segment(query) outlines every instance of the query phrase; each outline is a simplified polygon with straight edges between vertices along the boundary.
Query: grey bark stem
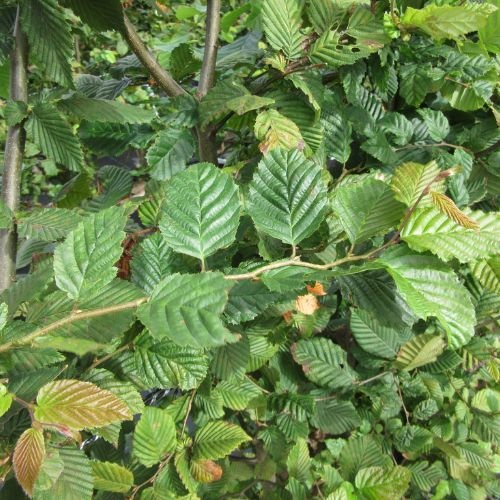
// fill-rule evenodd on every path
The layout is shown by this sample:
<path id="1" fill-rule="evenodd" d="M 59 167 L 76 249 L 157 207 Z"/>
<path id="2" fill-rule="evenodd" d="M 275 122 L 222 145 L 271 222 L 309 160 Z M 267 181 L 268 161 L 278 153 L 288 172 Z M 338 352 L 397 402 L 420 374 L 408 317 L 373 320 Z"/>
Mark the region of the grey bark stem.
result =
<path id="1" fill-rule="evenodd" d="M 160 65 L 141 39 L 126 14 L 124 20 L 125 29 L 123 30 L 122 34 L 130 48 L 162 89 L 171 97 L 187 94 L 183 87 L 177 83 L 169 73 Z"/>
<path id="2" fill-rule="evenodd" d="M 25 135 L 24 122 L 8 127 L 4 159 L 4 167 L 2 175 L 1 201 L 14 213 L 18 210 L 20 201 L 20 191 L 22 164 L 25 144 Z M 11 55 L 10 100 L 27 103 L 28 92 L 27 87 L 27 73 L 28 45 L 26 36 L 22 31 L 20 24 L 18 8 L 14 29 L 14 44 Z M 0 293 L 10 286 L 15 281 L 16 275 L 17 229 L 14 223 L 10 229 L 0 229 Z"/>
<path id="3" fill-rule="evenodd" d="M 218 42 L 220 30 L 220 20 L 221 0 L 207 0 L 207 14 L 204 55 L 197 92 L 198 99 L 202 99 L 214 85 L 215 79 L 217 54 L 218 50 Z M 212 125 L 206 128 L 197 128 L 199 156 L 201 161 L 206 161 L 217 164 L 217 153 L 216 128 Z"/>

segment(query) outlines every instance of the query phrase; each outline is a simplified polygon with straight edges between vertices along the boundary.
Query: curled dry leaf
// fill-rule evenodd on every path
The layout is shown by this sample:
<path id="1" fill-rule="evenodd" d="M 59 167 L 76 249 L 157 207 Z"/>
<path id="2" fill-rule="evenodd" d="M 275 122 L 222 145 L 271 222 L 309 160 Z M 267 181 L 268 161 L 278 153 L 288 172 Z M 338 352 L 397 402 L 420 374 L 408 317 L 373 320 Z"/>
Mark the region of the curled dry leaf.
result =
<path id="1" fill-rule="evenodd" d="M 324 289 L 323 285 L 319 282 L 315 282 L 315 284 L 313 285 L 306 285 L 307 291 L 311 294 L 315 295 L 316 296 L 324 296 L 326 295 L 326 291 Z"/>
<path id="2" fill-rule="evenodd" d="M 315 295 L 308 293 L 308 294 L 297 297 L 295 305 L 297 311 L 306 315 L 310 315 L 315 314 L 313 313 L 321 307 Z"/>

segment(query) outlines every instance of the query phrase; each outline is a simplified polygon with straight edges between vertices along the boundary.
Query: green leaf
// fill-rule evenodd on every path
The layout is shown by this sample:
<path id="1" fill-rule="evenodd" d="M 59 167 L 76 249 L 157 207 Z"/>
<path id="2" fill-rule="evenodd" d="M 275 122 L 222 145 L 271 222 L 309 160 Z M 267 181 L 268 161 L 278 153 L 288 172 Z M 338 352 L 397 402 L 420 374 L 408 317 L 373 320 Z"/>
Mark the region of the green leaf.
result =
<path id="1" fill-rule="evenodd" d="M 489 3 L 479 4 L 471 3 L 462 5 L 438 5 L 432 4 L 428 5 L 422 9 L 407 8 L 401 20 L 403 26 L 411 28 L 418 28 L 425 32 L 436 40 L 449 39 L 457 39 L 484 26 L 489 15 L 497 9 Z"/>
<path id="2" fill-rule="evenodd" d="M 322 172 L 321 168 L 309 161 L 299 151 L 290 151 L 276 150 L 271 152 L 260 162 L 250 185 L 248 200 L 248 211 L 259 230 L 289 244 L 295 245 L 314 232 L 319 226 L 326 209 L 326 187 L 322 179 Z"/>
<path id="3" fill-rule="evenodd" d="M 113 29 L 120 30 L 124 27 L 122 6 L 120 0 L 62 0 L 62 5 L 70 8 L 87 24 L 91 27 L 99 31 L 105 31 Z"/>
<path id="4" fill-rule="evenodd" d="M 88 216 L 77 228 L 68 235 L 67 239 L 56 248 L 54 256 L 54 267 L 56 283 L 59 288 L 64 291 L 73 299 L 88 297 L 112 281 L 116 275 L 117 269 L 113 266 L 118 260 L 122 253 L 121 243 L 125 235 L 122 229 L 127 218 L 122 207 L 113 207 Z"/>
<path id="5" fill-rule="evenodd" d="M 396 360 L 396 366 L 407 371 L 410 371 L 414 369 L 436 361 L 438 357 L 442 354 L 445 344 L 443 340 L 440 336 L 436 336 L 432 334 L 422 334 L 414 337 L 408 341 L 401 347 Z"/>
<path id="6" fill-rule="evenodd" d="M 5 120 L 8 126 L 14 126 L 20 124 L 28 115 L 28 107 L 26 103 L 21 101 L 12 101 L 10 100 L 6 103 L 4 112 L 5 116 Z"/>
<path id="7" fill-rule="evenodd" d="M 301 22 L 301 2 L 297 0 L 265 0 L 262 7 L 262 16 L 265 35 L 271 47 L 278 51 L 283 51 L 287 59 L 296 59 L 301 55 L 303 38 L 300 32 Z"/>
<path id="8" fill-rule="evenodd" d="M 119 493 L 127 493 L 133 485 L 134 481 L 133 473 L 124 467 L 116 463 L 108 462 L 91 461 L 92 472 L 94 476 L 94 487 L 95 489 Z"/>
<path id="9" fill-rule="evenodd" d="M 146 407 L 136 427 L 134 434 L 133 449 L 133 453 L 140 463 L 148 467 L 150 467 L 161 461 L 166 454 L 174 451 L 176 444 L 176 432 L 174 420 L 165 410 L 153 407 Z"/>
<path id="10" fill-rule="evenodd" d="M 62 100 L 58 102 L 58 107 L 67 114 L 71 114 L 81 119 L 96 122 L 119 123 L 150 123 L 153 119 L 154 115 L 152 111 L 143 109 L 137 106 L 111 100 L 91 98 L 82 95 L 74 94 L 70 97 Z"/>
<path id="11" fill-rule="evenodd" d="M 401 294 L 417 316 L 424 319 L 432 316 L 436 317 L 447 334 L 450 346 L 456 348 L 465 344 L 474 336 L 475 314 L 470 295 L 458 279 L 454 272 L 442 264 L 434 257 L 413 254 L 404 247 L 400 246 L 387 250 L 378 261 L 384 265 L 393 278 Z"/>
<path id="12" fill-rule="evenodd" d="M 340 34 L 335 30 L 331 30 L 324 33 L 313 45 L 310 52 L 310 58 L 312 63 L 324 63 L 333 68 L 345 65 L 351 65 L 360 59 L 367 57 L 371 51 L 368 46 L 360 44 L 346 44 L 342 43 Z"/>
<path id="13" fill-rule="evenodd" d="M 448 120 L 444 114 L 440 111 L 437 111 L 430 108 L 423 108 L 416 111 L 423 118 L 424 122 L 427 126 L 429 136 L 435 141 L 438 142 L 444 140 L 448 135 L 450 131 L 450 128 Z"/>
<path id="14" fill-rule="evenodd" d="M 496 53 L 500 53 L 500 34 L 498 28 L 500 21 L 500 3 L 498 0 L 494 0 L 489 2 L 497 7 L 496 11 L 488 16 L 485 24 L 478 30 L 480 42 L 482 43 L 489 52 Z"/>
<path id="15" fill-rule="evenodd" d="M 199 107 L 199 113 L 202 126 L 212 122 L 217 118 L 229 112 L 227 105 L 231 100 L 245 95 L 249 95 L 249 91 L 242 85 L 232 79 L 220 80 L 207 94 L 201 101 Z"/>
<path id="16" fill-rule="evenodd" d="M 321 118 L 321 123 L 325 132 L 325 148 L 327 155 L 332 157 L 344 165 L 348 160 L 351 154 L 352 132 L 352 126 L 341 111 L 336 111 L 330 112 L 323 110 Z"/>
<path id="17" fill-rule="evenodd" d="M 61 447 L 57 449 L 59 459 L 56 462 L 56 467 L 54 471 L 57 478 L 54 477 L 53 482 L 48 482 L 49 488 L 42 488 L 42 483 L 37 483 L 35 493 L 37 500 L 48 500 L 68 498 L 77 498 L 83 500 L 91 500 L 93 496 L 94 480 L 91 467 L 91 463 L 83 451 L 79 449 L 66 447 Z M 47 455 L 55 452 L 55 448 L 49 448 Z M 63 466 L 62 472 L 59 472 L 61 462 Z"/>
<path id="18" fill-rule="evenodd" d="M 194 439 L 193 454 L 196 459 L 216 459 L 225 457 L 244 442 L 251 439 L 239 426 L 228 422 L 218 421 L 214 421 L 206 424 L 196 432 Z"/>
<path id="19" fill-rule="evenodd" d="M 261 142 L 259 146 L 260 151 L 265 154 L 277 148 L 290 149 L 303 149 L 303 139 L 299 127 L 293 121 L 274 109 L 269 109 L 258 114 L 255 123 L 254 131 L 256 136 Z"/>
<path id="20" fill-rule="evenodd" d="M 401 233 L 401 237 L 413 249 L 420 252 L 430 251 L 445 261 L 455 258 L 462 262 L 469 262 L 476 259 L 490 256 L 500 252 L 500 217 L 493 213 L 471 212 L 472 219 L 477 222 L 480 227 L 479 231 L 468 229 L 450 219 L 443 213 L 433 208 L 415 211 Z"/>
<path id="21" fill-rule="evenodd" d="M 359 491 L 361 498 L 371 500 L 378 500 L 383 497 L 386 498 L 401 498 L 406 491 L 409 485 L 411 477 L 411 470 L 401 466 L 396 466 L 387 471 L 383 467 L 375 467 L 362 468 L 357 474 L 355 480 L 356 487 Z"/>
<path id="22" fill-rule="evenodd" d="M 270 98 L 253 95 L 245 94 L 247 95 L 240 96 L 233 98 L 226 102 L 226 105 L 229 110 L 234 111 L 237 115 L 242 115 L 250 111 L 259 109 L 270 105 L 274 103 L 274 99 Z"/>
<path id="23" fill-rule="evenodd" d="M 471 266 L 472 273 L 484 287 L 500 295 L 500 257 L 494 257 L 492 259 L 474 262 Z"/>
<path id="24" fill-rule="evenodd" d="M 20 237 L 48 241 L 54 241 L 66 237 L 70 231 L 74 230 L 78 224 L 82 221 L 82 217 L 75 211 L 59 208 L 51 208 L 47 209 L 36 209 L 30 212 L 28 216 L 21 218 L 18 223 L 18 229 Z"/>
<path id="25" fill-rule="evenodd" d="M 170 128 L 161 132 L 157 137 L 155 142 L 149 149 L 147 155 L 147 162 L 151 170 L 150 174 L 152 178 L 159 180 L 166 180 L 185 169 L 195 150 L 195 146 L 193 136 L 188 130 L 180 128 Z"/>
<path id="26" fill-rule="evenodd" d="M 397 225 L 403 214 L 404 208 L 402 204 L 396 200 L 389 186 L 383 182 L 372 178 L 366 178 L 360 181 L 342 185 L 336 190 L 332 204 L 332 208 L 338 216 L 342 226 L 353 244 L 361 242 L 376 235 L 385 233 Z"/>
<path id="27" fill-rule="evenodd" d="M 164 340 L 157 342 L 146 336 L 137 340 L 134 354 L 137 373 L 150 387 L 178 387 L 183 390 L 188 390 L 197 388 L 206 376 L 208 369 L 208 359 L 203 350 L 189 347 L 181 347 L 170 340 Z"/>
<path id="28" fill-rule="evenodd" d="M 8 229 L 10 228 L 12 223 L 13 217 L 12 211 L 6 205 L 3 200 L 0 200 L 0 229 Z"/>
<path id="29" fill-rule="evenodd" d="M 305 439 L 299 439 L 290 450 L 287 459 L 287 468 L 289 477 L 293 477 L 300 481 L 307 481 L 310 474 L 311 460 L 309 453 L 307 442 Z"/>
<path id="30" fill-rule="evenodd" d="M 245 374 L 246 368 L 249 361 L 250 353 L 250 346 L 246 337 L 243 337 L 236 342 L 219 347 L 214 351 L 211 366 L 211 370 L 216 376 L 222 380 L 225 380 L 231 377 L 240 378 Z"/>
<path id="31" fill-rule="evenodd" d="M 160 221 L 160 229 L 167 242 L 175 251 L 196 257 L 204 262 L 206 257 L 211 255 L 220 249 L 229 246 L 235 239 L 240 217 L 240 207 L 237 187 L 229 176 L 223 173 L 210 163 L 200 163 L 173 177 L 167 185 L 165 192 L 165 202 L 162 209 L 163 215 Z"/>
<path id="32" fill-rule="evenodd" d="M 108 208 L 115 205 L 130 194 L 133 184 L 133 179 L 129 171 L 121 167 L 113 165 L 105 165 L 98 170 L 97 175 L 97 179 L 99 183 L 100 193 L 92 199 L 84 201 L 82 204 L 85 209 L 89 211 L 94 212 Z"/>
<path id="33" fill-rule="evenodd" d="M 435 161 L 432 161 L 426 165 L 412 162 L 405 163 L 397 168 L 391 180 L 391 187 L 395 194 L 395 198 L 409 207 L 413 206 L 427 187 L 432 186 L 432 190 L 436 192 L 440 192 L 444 190 L 444 181 L 440 180 L 436 182 L 433 182 L 440 173 L 440 169 Z M 418 204 L 419 208 L 432 205 L 432 200 L 429 195 L 425 195 Z"/>
<path id="34" fill-rule="evenodd" d="M 93 384 L 76 380 L 65 379 L 49 383 L 40 389 L 37 398 L 37 405 L 34 412 L 36 419 L 43 423 L 54 424 L 67 427 L 74 430 L 81 430 L 85 428 L 100 427 L 115 422 L 132 418 L 129 408 L 124 402 L 109 391 L 101 389 Z"/>
<path id="35" fill-rule="evenodd" d="M 361 419 L 353 404 L 348 401 L 338 401 L 334 399 L 319 401 L 316 404 L 316 409 L 313 422 L 323 432 L 335 435 L 339 435 L 353 430 L 361 424 Z"/>
<path id="36" fill-rule="evenodd" d="M 471 111 L 479 109 L 483 107 L 485 103 L 489 101 L 493 93 L 494 88 L 491 82 L 483 80 L 477 80 L 470 84 L 464 84 L 460 82 L 446 80 L 440 90 L 440 91 L 444 98 L 447 99 L 452 107 L 461 111 Z"/>
<path id="37" fill-rule="evenodd" d="M 433 80 L 429 73 L 430 73 L 429 69 L 425 66 L 412 63 L 403 65 L 400 71 L 400 93 L 407 103 L 411 106 L 417 107 L 421 105 L 426 95 L 431 91 L 433 84 Z"/>
<path id="38" fill-rule="evenodd" d="M 401 342 L 397 331 L 382 325 L 372 316 L 368 312 L 361 309 L 352 309 L 351 314 L 350 327 L 355 339 L 362 349 L 373 355 L 388 359 L 392 359 L 396 357 L 399 346 Z"/>
<path id="39" fill-rule="evenodd" d="M 5 303 L 0 303 L 0 331 L 3 330 L 7 323 L 8 315 L 8 305 Z"/>
<path id="40" fill-rule="evenodd" d="M 228 290 L 231 286 L 221 273 L 203 273 L 194 275 L 172 275 L 161 281 L 152 292 L 150 301 L 139 308 L 138 315 L 141 320 L 148 328 L 153 336 L 159 339 L 167 337 L 174 341 L 177 345 L 196 347 L 214 347 L 235 339 L 223 325 L 220 317 L 226 305 L 228 296 Z"/>
<path id="41" fill-rule="evenodd" d="M 26 126 L 28 132 L 33 140 L 40 148 L 45 155 L 50 158 L 74 171 L 80 171 L 83 165 L 83 156 L 80 144 L 67 121 L 50 102 L 41 102 L 34 105 Z"/>
<path id="42" fill-rule="evenodd" d="M 69 60 L 72 55 L 74 47 L 69 25 L 62 10 L 55 0 L 24 0 L 21 4 L 21 22 L 23 30 L 26 34 L 29 42 L 30 51 L 42 65 L 47 76 L 54 81 L 69 88 L 73 85 L 71 68 Z"/>
<path id="43" fill-rule="evenodd" d="M 346 444 L 342 449 L 339 459 L 340 468 L 342 472 L 342 476 L 352 481 L 360 470 L 367 467 L 380 466 L 384 461 L 384 455 L 380 446 L 373 435 L 366 435 L 364 436 L 354 437 L 350 438 Z"/>
<path id="44" fill-rule="evenodd" d="M 25 492 L 31 497 L 34 485 L 41 468 L 45 453 L 45 443 L 42 430 L 33 428 L 29 428 L 22 433 L 17 442 L 13 454 L 12 461 L 15 474 L 17 480 Z"/>
<path id="45" fill-rule="evenodd" d="M 329 30 L 337 19 L 339 18 L 335 4 L 329 0 L 310 0 L 309 6 L 307 14 L 316 32 L 320 35 L 324 32 Z"/>
<path id="46" fill-rule="evenodd" d="M 292 346 L 291 350 L 295 361 L 302 366 L 303 371 L 307 378 L 318 385 L 334 389 L 351 385 L 355 379 L 355 373 L 348 367 L 346 354 L 341 347 L 337 345 L 325 338 L 313 338 L 315 339 L 300 340 Z"/>

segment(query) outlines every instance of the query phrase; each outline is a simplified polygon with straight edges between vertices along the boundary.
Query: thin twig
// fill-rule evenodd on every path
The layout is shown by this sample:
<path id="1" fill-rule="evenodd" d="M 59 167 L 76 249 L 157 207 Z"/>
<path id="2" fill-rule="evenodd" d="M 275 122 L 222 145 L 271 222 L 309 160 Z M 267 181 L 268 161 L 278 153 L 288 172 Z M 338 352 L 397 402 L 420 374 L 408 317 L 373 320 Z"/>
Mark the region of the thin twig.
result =
<path id="1" fill-rule="evenodd" d="M 396 152 L 409 149 L 431 148 L 434 147 L 446 147 L 455 149 L 459 149 L 471 154 L 475 154 L 473 151 L 463 146 L 449 143 L 445 142 L 438 142 L 440 143 L 422 144 L 410 144 L 399 148 L 395 148 L 394 151 Z"/>
<path id="2" fill-rule="evenodd" d="M 194 398 L 196 393 L 196 389 L 192 391 L 192 392 L 189 399 L 188 405 L 181 432 L 181 436 L 184 434 L 190 414 Z"/>
<path id="3" fill-rule="evenodd" d="M 129 349 L 130 349 L 130 344 L 126 344 L 105 356 L 101 358 L 97 359 L 90 365 L 89 370 L 91 370 L 102 364 L 112 358 L 116 355 L 120 353 Z"/>

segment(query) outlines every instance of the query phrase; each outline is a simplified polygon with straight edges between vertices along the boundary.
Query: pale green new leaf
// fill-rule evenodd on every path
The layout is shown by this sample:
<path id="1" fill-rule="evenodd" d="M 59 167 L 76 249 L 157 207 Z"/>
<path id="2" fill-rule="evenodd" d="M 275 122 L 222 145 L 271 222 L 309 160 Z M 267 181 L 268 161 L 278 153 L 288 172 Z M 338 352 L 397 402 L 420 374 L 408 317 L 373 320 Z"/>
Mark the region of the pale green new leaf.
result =
<path id="1" fill-rule="evenodd" d="M 163 409 L 152 407 L 146 407 L 135 429 L 133 443 L 133 454 L 138 460 L 142 464 L 147 467 L 151 467 L 160 461 L 166 454 L 174 451 L 176 444 L 176 432 L 175 423 L 171 416 Z"/>
<path id="2" fill-rule="evenodd" d="M 93 384 L 76 380 L 66 379 L 49 383 L 41 388 L 37 397 L 37 405 L 34 410 L 34 414 L 37 420 L 44 423 L 66 426 L 74 430 L 81 430 L 85 428 L 100 427 L 115 422 L 131 419 L 132 415 L 126 403 L 109 391 L 100 388 Z"/>
<path id="3" fill-rule="evenodd" d="M 480 230 L 468 229 L 450 219 L 446 215 L 434 208 L 429 208 L 415 211 L 401 233 L 401 237 L 413 249 L 420 252 L 430 251 L 445 261 L 455 258 L 462 262 L 469 262 L 476 259 L 490 256 L 500 252 L 500 217 L 494 213 L 474 212 L 470 213 L 473 220 L 477 222 Z"/>
<path id="4" fill-rule="evenodd" d="M 205 258 L 220 249 L 228 246 L 234 241 L 239 222 L 240 208 L 238 190 L 231 177 L 223 173 L 210 163 L 200 163 L 173 177 L 167 185 L 165 192 L 165 201 L 162 209 L 163 215 L 160 221 L 160 229 L 167 242 L 175 251 L 196 257 L 204 262 Z"/>
<path id="5" fill-rule="evenodd" d="M 432 186 L 432 191 L 436 192 L 440 192 L 444 191 L 444 180 L 434 181 L 441 172 L 436 162 L 432 161 L 427 164 L 422 164 L 410 162 L 403 164 L 396 169 L 391 180 L 391 187 L 395 194 L 395 198 L 409 207 L 413 206 L 427 187 Z M 429 195 L 425 195 L 419 202 L 419 207 L 432 206 L 432 201 Z"/>
<path id="6" fill-rule="evenodd" d="M 72 114 L 78 118 L 94 122 L 123 123 L 150 123 L 154 116 L 152 111 L 143 109 L 137 106 L 111 100 L 92 98 L 77 94 L 74 94 L 70 97 L 58 102 L 58 107 L 68 114 Z"/>
<path id="7" fill-rule="evenodd" d="M 248 211 L 259 230 L 281 240 L 286 243 L 295 245 L 314 232 L 319 226 L 326 209 L 326 187 L 322 178 L 321 168 L 305 158 L 303 154 L 298 151 L 284 151 L 279 149 L 271 152 L 260 162 L 250 185 L 248 200 Z"/>
<path id="8" fill-rule="evenodd" d="M 397 466 L 389 470 L 376 466 L 362 469 L 357 473 L 355 480 L 355 484 L 360 494 L 360 498 L 370 500 L 378 500 L 381 498 L 394 499 L 398 499 L 402 497 L 406 491 L 409 485 L 411 477 L 411 471 L 405 467 Z"/>
<path id="9" fill-rule="evenodd" d="M 500 295 L 500 257 L 497 256 L 490 259 L 477 261 L 471 264 L 471 269 L 474 276 L 484 287 Z"/>
<path id="10" fill-rule="evenodd" d="M 402 296 L 412 309 L 415 314 L 424 319 L 431 317 L 436 317 L 446 332 L 450 346 L 456 348 L 465 344 L 474 336 L 475 316 L 474 308 L 469 294 L 456 275 L 451 269 L 445 266 L 435 257 L 413 254 L 406 248 L 401 246 L 390 249 L 384 253 L 378 262 L 384 265 L 393 278 Z"/>
<path id="11" fill-rule="evenodd" d="M 25 217 L 19 219 L 18 224 L 18 232 L 21 237 L 47 241 L 54 241 L 66 237 L 70 231 L 74 230 L 78 224 L 82 221 L 82 217 L 75 211 L 61 208 L 45 208 L 33 210 Z"/>
<path id="12" fill-rule="evenodd" d="M 104 31 L 113 29 L 120 30 L 124 27 L 122 6 L 120 0 L 62 0 L 62 5 L 69 7 L 87 24 L 91 27 L 100 31 Z"/>
<path id="13" fill-rule="evenodd" d="M 303 339 L 292 346 L 292 354 L 296 362 L 301 365 L 305 375 L 313 382 L 317 384 L 331 389 L 335 389 L 351 385 L 355 379 L 355 373 L 348 367 L 347 360 L 347 356 L 340 346 L 325 338 Z"/>
<path id="14" fill-rule="evenodd" d="M 342 185 L 336 190 L 332 204 L 332 208 L 338 216 L 341 224 L 348 236 L 351 243 L 358 243 L 377 235 L 385 233 L 396 226 L 403 215 L 404 207 L 394 196 L 389 185 L 381 181 L 371 178 L 367 178 L 358 182 Z"/>
<path id="15" fill-rule="evenodd" d="M 214 421 L 206 424 L 196 432 L 194 439 L 193 453 L 196 459 L 209 459 L 214 460 L 224 457 L 245 442 L 251 438 L 246 434 L 242 428 L 232 423 L 220 421 Z"/>
<path id="16" fill-rule="evenodd" d="M 69 234 L 66 240 L 56 248 L 54 256 L 54 267 L 56 283 L 59 288 L 67 293 L 73 299 L 88 297 L 112 281 L 116 275 L 117 269 L 113 266 L 119 259 L 123 251 L 121 243 L 125 235 L 123 228 L 127 218 L 122 207 L 113 207 L 91 215 L 78 225 L 76 229 Z"/>
<path id="17" fill-rule="evenodd" d="M 396 365 L 398 368 L 410 371 L 414 369 L 436 361 L 436 360 L 442 353 L 445 347 L 445 342 L 441 337 L 431 334 L 422 334 L 412 338 L 401 347 L 396 360 Z"/>
<path id="18" fill-rule="evenodd" d="M 212 347 L 236 340 L 224 326 L 221 320 L 221 315 L 226 305 L 228 297 L 228 291 L 231 286 L 221 273 L 202 273 L 191 275 L 181 275 L 177 274 L 169 276 L 160 282 L 155 288 L 148 303 L 142 305 L 138 311 L 138 315 L 141 320 L 148 328 L 153 336 L 158 339 L 168 337 L 178 345 L 196 347 Z"/>
<path id="19" fill-rule="evenodd" d="M 132 472 L 119 464 L 110 462 L 102 462 L 93 460 L 95 461 L 91 461 L 92 472 L 94 477 L 94 488 L 100 490 L 119 493 L 128 493 L 134 482 L 134 477 Z"/>
<path id="20" fill-rule="evenodd" d="M 418 28 L 425 32 L 436 40 L 440 40 L 449 38 L 453 39 L 457 39 L 464 35 L 477 30 L 485 25 L 488 16 L 496 10 L 494 5 L 487 3 L 467 3 L 462 5 L 438 5 L 432 4 L 428 5 L 422 9 L 407 8 L 401 20 L 402 25 L 411 28 Z"/>
<path id="21" fill-rule="evenodd" d="M 373 355 L 388 359 L 392 359 L 397 355 L 397 351 L 401 342 L 397 331 L 388 327 L 382 325 L 372 316 L 368 312 L 361 309 L 352 309 L 351 314 L 350 327 L 355 339 L 362 349 Z"/>
<path id="22" fill-rule="evenodd" d="M 203 350 L 189 347 L 182 347 L 167 339 L 157 342 L 146 336 L 136 341 L 134 356 L 137 372 L 143 381 L 152 387 L 178 387 L 183 390 L 188 390 L 197 388 L 206 376 L 208 369 L 208 359 Z"/>
<path id="23" fill-rule="evenodd" d="M 24 0 L 21 4 L 21 21 L 22 27 L 28 38 L 30 51 L 41 64 L 48 77 L 54 81 L 69 88 L 73 85 L 71 68 L 69 60 L 73 52 L 74 46 L 69 24 L 66 20 L 63 10 L 55 0 Z"/>
<path id="24" fill-rule="evenodd" d="M 287 59 L 297 59 L 301 54 L 303 37 L 300 32 L 301 22 L 301 2 L 298 0 L 265 0 L 262 7 L 262 15 L 264 30 L 267 40 L 274 49 L 279 51 L 283 51 Z"/>
<path id="25" fill-rule="evenodd" d="M 31 138 L 40 148 L 45 155 L 50 158 L 74 171 L 80 171 L 83 165 L 83 156 L 80 144 L 78 139 L 74 134 L 69 124 L 66 120 L 52 104 L 47 102 L 41 102 L 34 105 L 30 116 L 26 125 L 27 131 Z"/>
<path id="26" fill-rule="evenodd" d="M 166 180 L 178 173 L 186 169 L 188 163 L 194 153 L 195 147 L 193 136 L 188 130 L 180 128 L 170 128 L 161 132 L 157 137 L 155 142 L 149 149 L 147 155 L 147 162 L 151 170 L 150 174 L 152 178 L 159 180 Z"/>

